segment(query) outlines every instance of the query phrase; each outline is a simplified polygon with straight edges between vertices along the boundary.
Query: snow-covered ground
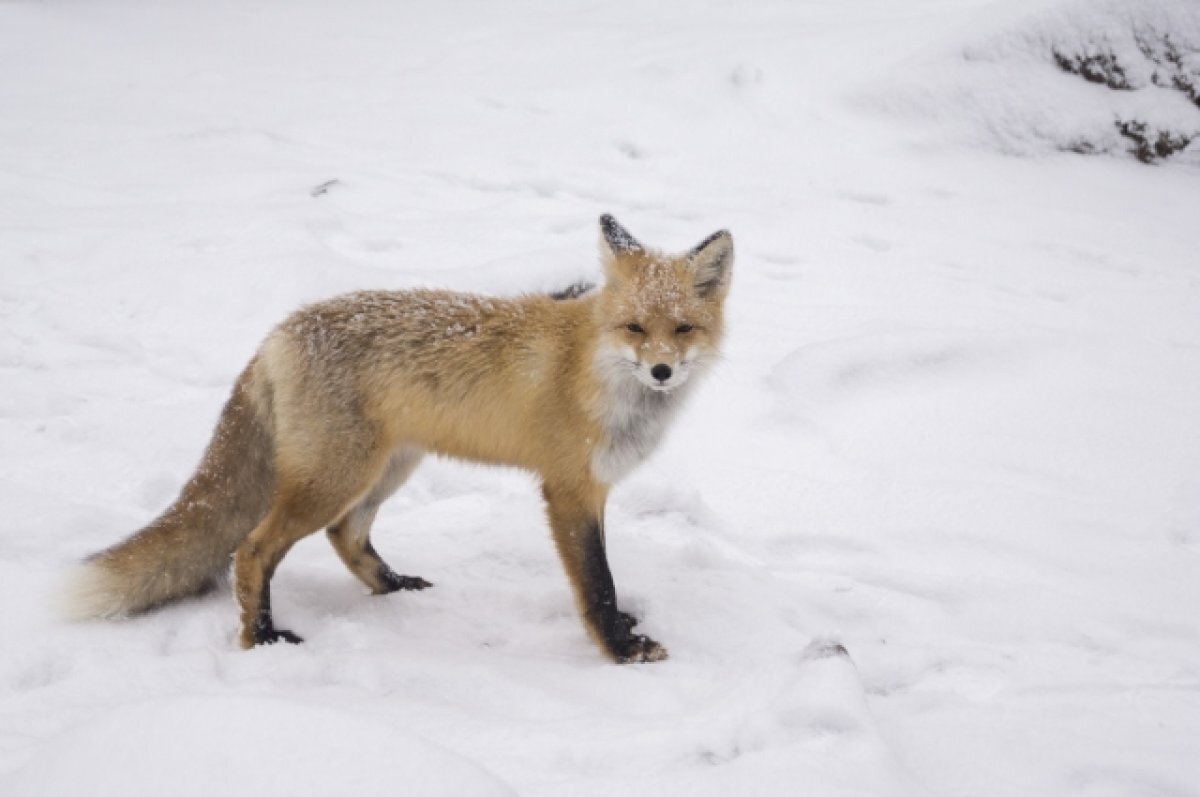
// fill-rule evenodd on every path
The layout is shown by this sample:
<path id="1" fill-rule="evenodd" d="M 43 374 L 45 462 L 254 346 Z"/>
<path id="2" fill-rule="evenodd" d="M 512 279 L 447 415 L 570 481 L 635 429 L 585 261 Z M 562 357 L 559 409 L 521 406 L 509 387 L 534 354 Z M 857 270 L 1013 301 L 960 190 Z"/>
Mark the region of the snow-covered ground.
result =
<path id="1" fill-rule="evenodd" d="M 1074 6 L 1054 15 L 976 0 L 886 0 L 645 3 L 317 0 L 0 1 L 0 629 L 0 794 L 350 794 L 361 793 L 576 795 L 1200 795 L 1200 180 L 1193 149 L 1150 167 L 1119 151 L 1090 156 L 1012 146 L 993 123 L 1072 119 L 1074 90 L 1108 92 L 1034 55 L 1052 20 L 1091 19 Z M 387 560 L 437 584 L 425 592 L 369 598 L 318 535 L 294 548 L 274 580 L 277 617 L 307 637 L 305 645 L 237 650 L 233 598 L 224 592 L 125 622 L 67 625 L 54 618 L 51 595 L 69 564 L 137 529 L 168 503 L 196 463 L 233 378 L 272 324 L 301 302 L 355 288 L 433 285 L 502 294 L 556 288 L 596 273 L 596 217 L 608 210 L 648 243 L 679 250 L 726 226 L 738 245 L 726 357 L 656 456 L 613 494 L 608 543 L 619 594 L 673 656 L 667 663 L 617 667 L 601 658 L 578 622 L 528 475 L 429 461 L 381 513 L 374 540 Z M 1115 99 L 1160 109 L 1179 98 L 1165 91 Z M 1020 92 L 990 96 L 1009 66 Z M 1195 0 L 1154 5 L 1185 20 Z"/>

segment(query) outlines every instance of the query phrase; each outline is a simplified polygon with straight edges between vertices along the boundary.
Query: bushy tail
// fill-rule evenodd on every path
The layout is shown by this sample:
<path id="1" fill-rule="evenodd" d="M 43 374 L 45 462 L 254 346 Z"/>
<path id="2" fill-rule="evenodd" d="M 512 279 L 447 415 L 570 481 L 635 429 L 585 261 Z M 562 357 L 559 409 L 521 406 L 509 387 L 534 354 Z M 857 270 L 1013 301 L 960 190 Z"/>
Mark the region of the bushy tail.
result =
<path id="1" fill-rule="evenodd" d="M 121 616 L 146 610 L 162 603 L 207 591 L 228 571 L 230 555 L 267 512 L 274 487 L 273 442 L 270 392 L 252 362 L 239 378 L 224 409 L 200 465 L 175 502 L 154 521 L 129 538 L 86 559 L 72 575 L 62 598 L 62 614 L 72 619 Z"/>

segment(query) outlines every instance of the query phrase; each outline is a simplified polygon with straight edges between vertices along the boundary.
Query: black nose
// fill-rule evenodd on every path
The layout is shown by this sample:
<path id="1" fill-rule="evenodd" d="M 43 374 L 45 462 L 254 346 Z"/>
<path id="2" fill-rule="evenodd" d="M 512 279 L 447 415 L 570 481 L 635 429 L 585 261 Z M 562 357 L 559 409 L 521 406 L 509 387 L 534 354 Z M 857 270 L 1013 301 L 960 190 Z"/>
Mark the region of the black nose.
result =
<path id="1" fill-rule="evenodd" d="M 653 366 L 650 372 L 652 377 L 660 382 L 664 382 L 671 378 L 672 370 L 667 364 L 658 364 Z"/>

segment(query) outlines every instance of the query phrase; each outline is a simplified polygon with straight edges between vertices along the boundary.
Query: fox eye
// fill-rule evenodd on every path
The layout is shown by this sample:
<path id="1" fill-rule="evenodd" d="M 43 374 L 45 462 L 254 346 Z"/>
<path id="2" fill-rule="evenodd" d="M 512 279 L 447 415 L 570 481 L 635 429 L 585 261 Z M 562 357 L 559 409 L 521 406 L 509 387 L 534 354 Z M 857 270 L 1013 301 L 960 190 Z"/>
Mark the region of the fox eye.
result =
<path id="1" fill-rule="evenodd" d="M 694 327 L 690 324 L 685 323 L 677 326 L 675 330 L 675 334 L 686 334 L 693 331 Z"/>
<path id="2" fill-rule="evenodd" d="M 636 334 L 644 334 L 645 331 L 641 325 L 636 323 L 630 323 L 626 325 L 626 329 L 630 332 Z"/>

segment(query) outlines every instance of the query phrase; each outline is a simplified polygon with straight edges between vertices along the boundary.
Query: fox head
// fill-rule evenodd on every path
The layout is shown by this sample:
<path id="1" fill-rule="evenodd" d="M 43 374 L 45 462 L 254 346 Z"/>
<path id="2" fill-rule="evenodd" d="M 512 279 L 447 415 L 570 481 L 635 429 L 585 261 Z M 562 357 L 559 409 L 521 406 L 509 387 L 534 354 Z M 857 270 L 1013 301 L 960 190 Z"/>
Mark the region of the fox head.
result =
<path id="1" fill-rule="evenodd" d="M 601 332 L 598 363 L 610 373 L 630 375 L 645 387 L 655 391 L 671 391 L 683 385 L 690 377 L 716 359 L 723 330 L 723 303 L 728 292 L 734 256 L 732 236 L 722 229 L 686 253 L 671 256 L 643 246 L 610 215 L 600 218 L 601 241 L 600 246 L 606 282 L 596 305 Z"/>

